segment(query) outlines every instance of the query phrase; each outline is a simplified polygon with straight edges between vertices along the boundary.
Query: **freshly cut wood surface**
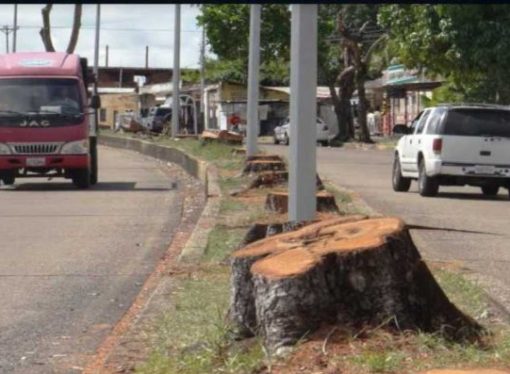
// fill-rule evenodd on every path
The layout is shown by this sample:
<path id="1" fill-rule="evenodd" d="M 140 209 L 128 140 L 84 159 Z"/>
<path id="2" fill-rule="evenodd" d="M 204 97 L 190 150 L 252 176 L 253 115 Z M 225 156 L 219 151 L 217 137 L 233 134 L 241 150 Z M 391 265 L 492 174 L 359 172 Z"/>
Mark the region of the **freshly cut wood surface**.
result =
<path id="1" fill-rule="evenodd" d="M 350 328 L 362 328 L 367 325 L 380 326 L 395 330 L 417 330 L 440 333 L 453 340 L 477 340 L 484 328 L 456 308 L 448 299 L 435 280 L 420 256 L 405 225 L 400 219 L 392 217 L 370 218 L 359 216 L 345 216 L 312 223 L 303 227 L 288 225 L 272 231 L 268 227 L 258 226 L 249 232 L 249 240 L 244 241 L 246 245 L 232 254 L 232 296 L 230 316 L 244 336 L 260 334 L 269 350 L 277 352 L 281 347 L 295 344 L 307 334 L 318 329 L 322 323 L 346 325 Z M 271 235 L 263 239 L 263 233 Z"/>

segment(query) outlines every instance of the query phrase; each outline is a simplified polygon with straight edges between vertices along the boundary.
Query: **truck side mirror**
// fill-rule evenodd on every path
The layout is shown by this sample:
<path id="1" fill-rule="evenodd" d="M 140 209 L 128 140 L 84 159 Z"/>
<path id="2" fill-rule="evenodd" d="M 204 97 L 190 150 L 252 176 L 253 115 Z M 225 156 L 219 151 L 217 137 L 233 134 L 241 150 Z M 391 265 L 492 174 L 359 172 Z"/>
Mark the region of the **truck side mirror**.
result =
<path id="1" fill-rule="evenodd" d="M 98 109 L 101 107 L 101 103 L 100 96 L 95 94 L 90 97 L 90 102 L 89 106 L 94 109 Z"/>

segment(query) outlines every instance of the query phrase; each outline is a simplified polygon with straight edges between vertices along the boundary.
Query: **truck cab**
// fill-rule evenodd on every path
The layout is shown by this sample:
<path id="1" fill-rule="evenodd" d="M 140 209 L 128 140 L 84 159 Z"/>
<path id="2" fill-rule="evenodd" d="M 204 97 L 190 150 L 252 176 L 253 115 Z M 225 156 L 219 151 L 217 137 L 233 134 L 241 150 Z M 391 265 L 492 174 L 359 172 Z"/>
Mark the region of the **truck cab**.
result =
<path id="1" fill-rule="evenodd" d="M 13 184 L 17 178 L 30 177 L 42 177 L 46 178 L 63 177 L 71 180 L 78 188 L 86 188 L 97 182 L 97 149 L 96 136 L 97 124 L 96 111 L 100 105 L 97 95 L 90 98 L 86 88 L 93 79 L 87 75 L 87 61 L 74 54 L 46 53 L 16 53 L 0 55 L 0 180 L 7 185 Z"/>

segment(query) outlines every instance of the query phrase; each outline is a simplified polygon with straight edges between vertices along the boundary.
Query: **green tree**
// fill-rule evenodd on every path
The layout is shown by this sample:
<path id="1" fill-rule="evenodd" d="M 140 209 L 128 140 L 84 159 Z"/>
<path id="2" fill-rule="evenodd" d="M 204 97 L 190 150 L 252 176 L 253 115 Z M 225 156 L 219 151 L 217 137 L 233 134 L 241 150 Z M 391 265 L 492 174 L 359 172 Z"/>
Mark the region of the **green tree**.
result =
<path id="1" fill-rule="evenodd" d="M 319 8 L 318 31 L 318 84 L 329 87 L 340 130 L 337 138 L 341 140 L 354 138 L 353 119 L 351 109 L 351 100 L 353 92 L 357 89 L 360 94 L 360 114 L 362 129 L 362 140 L 370 141 L 369 135 L 366 129 L 366 100 L 364 96 L 364 82 L 380 73 L 380 69 L 371 69 L 371 59 L 375 46 L 375 40 L 365 37 L 368 32 L 368 27 L 376 26 L 378 6 L 358 4 L 339 5 L 333 4 L 321 4 Z M 225 5 L 200 5 L 201 12 L 197 19 L 198 23 L 205 28 L 208 43 L 212 52 L 217 55 L 217 59 L 206 61 L 206 78 L 213 80 L 232 80 L 245 83 L 247 79 L 249 26 L 250 5 L 241 4 L 227 4 Z M 291 16 L 289 5 L 267 4 L 262 6 L 261 23 L 261 66 L 260 79 L 262 85 L 289 85 L 290 25 Z M 337 20 L 339 13 L 343 24 L 340 29 Z"/>
<path id="2" fill-rule="evenodd" d="M 217 62 L 208 61 L 208 68 L 212 68 L 214 73 L 209 76 L 234 79 L 241 82 L 247 82 L 248 49 L 250 14 L 250 5 L 246 4 L 200 5 L 200 14 L 197 18 L 198 24 L 205 28 L 208 43 L 213 53 L 217 55 Z M 261 12 L 261 34 L 260 38 L 261 52 L 261 72 L 260 76 L 262 84 L 287 84 L 289 79 L 288 67 L 290 44 L 290 9 L 288 5 L 280 4 L 263 4 Z"/>
<path id="3" fill-rule="evenodd" d="M 510 88 L 507 83 L 510 77 L 510 4 L 471 4 L 467 5 L 447 4 L 438 5 L 387 5 L 382 7 L 379 16 L 380 23 L 389 28 L 391 44 L 398 52 L 401 62 L 409 67 L 424 69 L 428 75 L 440 75 L 446 79 L 446 86 L 451 93 L 441 92 L 448 97 L 460 97 L 466 101 L 510 103 Z"/>

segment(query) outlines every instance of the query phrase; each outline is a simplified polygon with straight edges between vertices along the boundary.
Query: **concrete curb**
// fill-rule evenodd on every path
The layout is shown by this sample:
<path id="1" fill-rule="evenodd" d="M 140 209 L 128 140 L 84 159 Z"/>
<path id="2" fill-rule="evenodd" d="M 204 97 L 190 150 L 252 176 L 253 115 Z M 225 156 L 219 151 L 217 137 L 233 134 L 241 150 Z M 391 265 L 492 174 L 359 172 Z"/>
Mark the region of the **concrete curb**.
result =
<path id="1" fill-rule="evenodd" d="M 203 255 L 206 249 L 209 234 L 214 227 L 219 213 L 221 195 L 221 191 L 218 181 L 218 172 L 215 166 L 201 160 L 197 159 L 178 149 L 167 146 L 155 144 L 141 139 L 135 139 L 106 135 L 100 135 L 98 139 L 100 145 L 132 150 L 157 159 L 177 164 L 184 169 L 187 173 L 203 182 L 205 187 L 204 191 L 207 201 L 200 217 L 189 239 L 186 243 L 178 259 L 179 262 L 193 263 L 198 261 Z"/>

